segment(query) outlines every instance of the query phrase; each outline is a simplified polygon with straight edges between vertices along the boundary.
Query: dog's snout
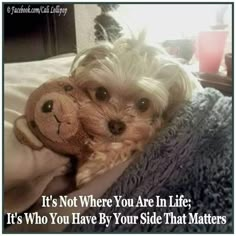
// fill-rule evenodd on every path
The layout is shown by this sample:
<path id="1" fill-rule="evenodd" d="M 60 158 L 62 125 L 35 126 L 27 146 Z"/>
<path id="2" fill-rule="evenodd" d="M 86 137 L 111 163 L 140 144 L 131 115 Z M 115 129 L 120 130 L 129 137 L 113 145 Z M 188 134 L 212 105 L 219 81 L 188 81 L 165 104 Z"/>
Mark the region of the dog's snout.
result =
<path id="1" fill-rule="evenodd" d="M 125 123 L 119 120 L 110 120 L 108 123 L 108 127 L 111 133 L 115 135 L 119 135 L 123 133 L 125 131 L 126 127 Z"/>
<path id="2" fill-rule="evenodd" d="M 49 100 L 45 102 L 42 107 L 42 112 L 47 113 L 51 112 L 53 109 L 53 100 Z"/>

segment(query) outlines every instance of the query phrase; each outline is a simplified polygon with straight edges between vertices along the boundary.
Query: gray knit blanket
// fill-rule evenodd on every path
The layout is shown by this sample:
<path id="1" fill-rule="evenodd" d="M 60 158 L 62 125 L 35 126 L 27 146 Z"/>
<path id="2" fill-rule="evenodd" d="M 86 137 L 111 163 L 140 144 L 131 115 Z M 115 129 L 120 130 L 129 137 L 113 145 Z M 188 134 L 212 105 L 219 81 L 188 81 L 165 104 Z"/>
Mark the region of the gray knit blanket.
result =
<path id="1" fill-rule="evenodd" d="M 116 207 L 116 206 L 101 208 L 92 208 L 87 211 L 86 215 L 96 215 L 99 219 L 99 213 L 104 212 L 107 216 L 111 216 L 115 212 L 119 212 L 124 216 L 139 216 L 144 212 L 149 212 L 151 216 L 155 211 L 159 216 L 171 211 L 175 216 L 191 213 L 199 213 L 199 215 L 209 214 L 213 216 L 225 216 L 227 221 L 223 224 L 200 223 L 196 224 L 168 224 L 164 223 L 158 224 L 115 224 L 114 218 L 108 228 L 101 224 L 73 225 L 68 226 L 66 231 L 75 232 L 150 232 L 154 233 L 177 232 L 233 232 L 232 200 L 233 161 L 232 152 L 232 113 L 231 98 L 225 97 L 219 92 L 213 89 L 208 88 L 194 95 L 192 101 L 187 103 L 176 115 L 176 116 L 170 123 L 147 147 L 139 160 L 129 166 L 119 179 L 106 193 L 103 198 L 113 198 L 114 195 L 121 195 L 126 199 L 131 198 L 137 201 L 138 197 L 146 198 L 155 200 L 157 195 L 165 199 L 169 199 L 169 196 L 184 195 L 185 198 L 191 199 L 191 209 L 183 207 Z"/>

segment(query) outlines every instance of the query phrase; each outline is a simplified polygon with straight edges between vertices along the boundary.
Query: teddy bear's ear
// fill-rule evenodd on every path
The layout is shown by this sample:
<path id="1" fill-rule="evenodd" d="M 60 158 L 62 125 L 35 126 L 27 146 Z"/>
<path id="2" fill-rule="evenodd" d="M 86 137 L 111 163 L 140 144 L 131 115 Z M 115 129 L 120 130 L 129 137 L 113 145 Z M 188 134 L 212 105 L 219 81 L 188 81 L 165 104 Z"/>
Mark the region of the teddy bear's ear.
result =
<path id="1" fill-rule="evenodd" d="M 19 142 L 28 146 L 33 149 L 38 150 L 42 149 L 43 148 L 43 144 L 32 132 L 28 126 L 27 123 L 25 116 L 20 116 L 15 122 L 14 127 L 14 131 L 17 138 Z"/>

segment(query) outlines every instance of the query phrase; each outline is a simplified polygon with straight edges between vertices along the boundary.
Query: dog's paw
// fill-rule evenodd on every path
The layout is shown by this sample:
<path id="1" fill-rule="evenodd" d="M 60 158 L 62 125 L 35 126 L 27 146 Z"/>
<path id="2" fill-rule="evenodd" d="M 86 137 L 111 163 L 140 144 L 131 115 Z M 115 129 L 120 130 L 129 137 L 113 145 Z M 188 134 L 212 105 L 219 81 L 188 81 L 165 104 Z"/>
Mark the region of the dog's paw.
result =
<path id="1" fill-rule="evenodd" d="M 108 155 L 106 154 L 108 153 L 99 152 L 101 151 L 97 151 L 93 153 L 89 156 L 88 160 L 93 161 L 99 161 L 97 162 L 101 161 L 105 161 Z"/>
<path id="2" fill-rule="evenodd" d="M 107 159 L 107 157 L 111 158 L 113 157 L 107 156 L 107 153 L 98 152 L 94 152 L 89 158 L 79 169 L 78 167 L 76 178 L 76 185 L 77 187 L 88 182 L 93 179 L 98 175 L 106 171 L 109 165 L 109 159 Z"/>
<path id="3" fill-rule="evenodd" d="M 85 169 L 83 170 L 79 170 L 79 171 L 76 176 L 76 187 L 79 187 L 84 184 L 88 182 L 92 179 L 91 171 L 89 169 Z"/>

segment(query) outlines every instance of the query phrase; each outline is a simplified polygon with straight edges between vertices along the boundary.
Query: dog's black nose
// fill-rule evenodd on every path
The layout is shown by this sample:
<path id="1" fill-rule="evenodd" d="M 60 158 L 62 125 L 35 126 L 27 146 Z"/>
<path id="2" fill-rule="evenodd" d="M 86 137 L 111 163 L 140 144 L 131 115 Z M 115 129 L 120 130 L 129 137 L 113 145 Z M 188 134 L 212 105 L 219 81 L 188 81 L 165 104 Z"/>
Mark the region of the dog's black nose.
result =
<path id="1" fill-rule="evenodd" d="M 125 131 L 126 127 L 125 123 L 119 120 L 110 120 L 108 123 L 108 127 L 111 133 L 115 135 L 119 135 L 123 133 Z"/>

